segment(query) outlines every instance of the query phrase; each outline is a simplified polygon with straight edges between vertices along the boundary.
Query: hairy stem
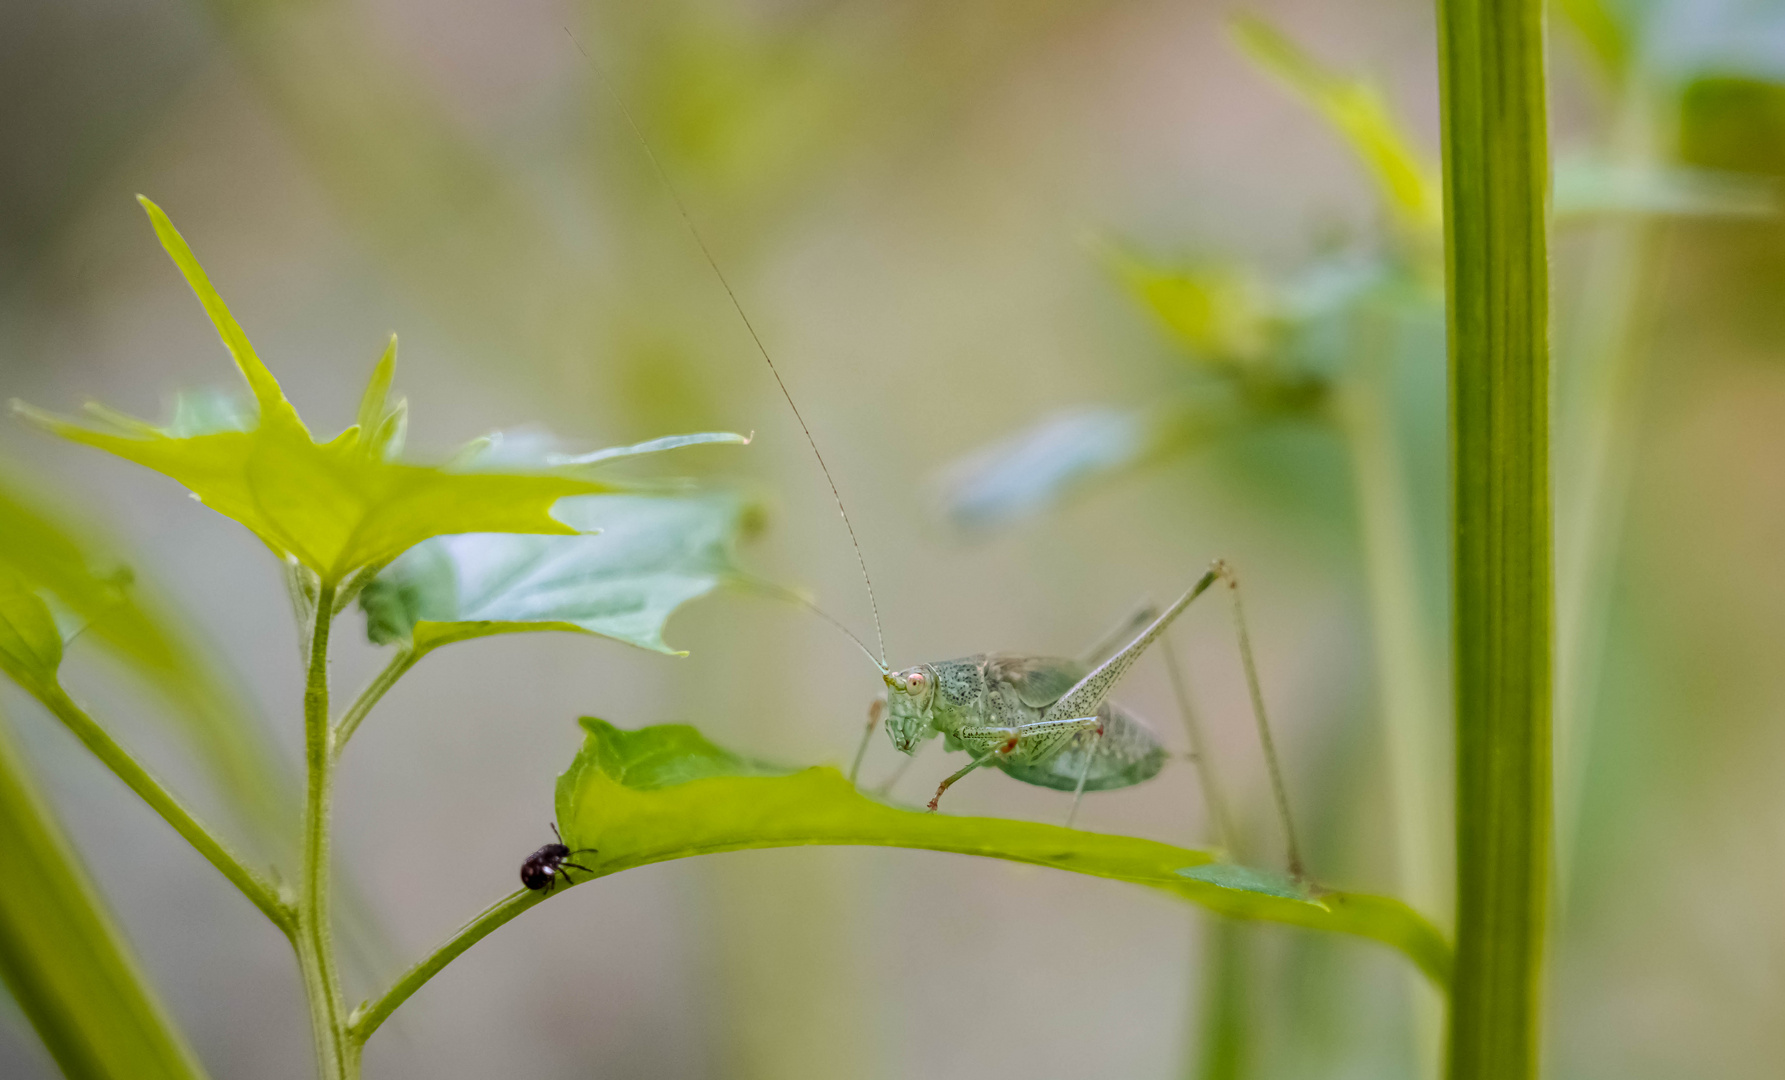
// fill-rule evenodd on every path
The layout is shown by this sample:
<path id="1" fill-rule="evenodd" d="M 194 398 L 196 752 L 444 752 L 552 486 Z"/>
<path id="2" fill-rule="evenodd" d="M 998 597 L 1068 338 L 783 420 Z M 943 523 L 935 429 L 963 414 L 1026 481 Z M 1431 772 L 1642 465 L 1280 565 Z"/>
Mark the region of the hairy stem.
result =
<path id="1" fill-rule="evenodd" d="M 548 897 L 549 893 L 522 889 L 504 898 L 468 922 L 439 947 L 408 970 L 376 1001 L 366 1003 L 354 1011 L 347 1033 L 351 1051 L 356 1057 L 366 1041 L 398 1007 L 452 961 L 490 933 Z"/>
<path id="2" fill-rule="evenodd" d="M 346 1023 L 332 936 L 329 880 L 331 787 L 333 759 L 329 718 L 328 651 L 331 624 L 335 611 L 336 585 L 326 582 L 320 589 L 312 619 L 304 703 L 306 775 L 307 779 L 303 826 L 303 866 L 297 910 L 296 950 L 310 1007 L 319 1071 L 324 1080 L 347 1080 L 352 1074 L 352 1061 L 347 1051 Z"/>
<path id="3" fill-rule="evenodd" d="M 295 928 L 294 914 L 280 898 L 276 887 L 253 871 L 203 824 L 128 751 L 61 690 L 56 689 L 40 698 L 45 706 L 103 763 L 274 923 L 289 936 Z"/>
<path id="4" fill-rule="evenodd" d="M 334 729 L 332 753 L 338 759 L 349 740 L 371 710 L 396 683 L 408 671 L 425 655 L 408 646 L 401 646 L 389 662 L 359 694 Z"/>

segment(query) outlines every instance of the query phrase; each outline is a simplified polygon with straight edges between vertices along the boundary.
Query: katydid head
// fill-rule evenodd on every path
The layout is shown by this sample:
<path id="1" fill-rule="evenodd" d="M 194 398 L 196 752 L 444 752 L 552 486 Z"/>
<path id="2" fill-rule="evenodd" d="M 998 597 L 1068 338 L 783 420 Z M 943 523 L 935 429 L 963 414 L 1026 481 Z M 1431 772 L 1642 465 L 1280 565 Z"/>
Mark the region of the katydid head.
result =
<path id="1" fill-rule="evenodd" d="M 894 746 L 903 753 L 913 754 L 923 742 L 937 734 L 931 719 L 931 709 L 937 682 L 936 672 L 927 664 L 882 675 L 888 688 L 886 729 Z"/>

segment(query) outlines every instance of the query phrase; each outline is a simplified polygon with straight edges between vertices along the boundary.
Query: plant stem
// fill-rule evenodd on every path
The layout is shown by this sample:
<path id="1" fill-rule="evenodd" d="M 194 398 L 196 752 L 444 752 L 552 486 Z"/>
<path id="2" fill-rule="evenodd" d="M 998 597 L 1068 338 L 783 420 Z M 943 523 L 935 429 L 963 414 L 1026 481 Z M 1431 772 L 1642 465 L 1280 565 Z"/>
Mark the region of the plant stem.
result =
<path id="1" fill-rule="evenodd" d="M 1337 414 L 1349 448 L 1369 594 L 1376 675 L 1387 744 L 1398 868 L 1403 898 L 1428 916 L 1440 910 L 1443 899 L 1440 785 L 1433 773 L 1441 761 L 1434 737 L 1443 711 L 1426 649 L 1417 572 L 1419 556 L 1390 401 L 1390 364 L 1394 343 L 1387 313 L 1367 305 L 1357 316 L 1357 339 L 1353 352 L 1355 374 L 1340 391 Z"/>
<path id="2" fill-rule="evenodd" d="M 1439 0 L 1438 11 L 1445 188 L 1453 519 L 1452 539 L 1457 781 L 1457 939 L 1448 1051 L 1451 1080 L 1520 1080 L 1537 1074 L 1542 966 L 1550 871 L 1553 581 L 1548 439 L 1549 389 L 1546 226 L 1547 154 L 1542 6 L 1539 0 Z"/>
<path id="3" fill-rule="evenodd" d="M 1610 603 L 1632 475 L 1641 399 L 1643 359 L 1657 311 L 1660 254 L 1667 225 L 1652 214 L 1596 223 L 1584 276 L 1583 303 L 1567 363 L 1571 375 L 1559 392 L 1559 429 L 1568 439 L 1560 448 L 1557 589 L 1558 660 L 1556 706 L 1558 911 L 1566 911 L 1595 722 L 1602 664 L 1609 630 Z M 1656 146 L 1666 140 L 1651 89 L 1641 78 L 1627 77 L 1621 86 L 1622 102 L 1611 141 L 1615 159 L 1651 169 L 1664 160 Z"/>
<path id="4" fill-rule="evenodd" d="M 1419 554 L 1390 395 L 1395 341 L 1390 312 L 1367 302 L 1356 315 L 1351 374 L 1338 394 L 1336 413 L 1350 452 L 1361 544 L 1365 559 L 1377 684 L 1387 753 L 1398 872 L 1403 899 L 1429 917 L 1444 908 L 1443 808 L 1438 769 L 1442 767 L 1437 737 L 1442 718 L 1440 683 L 1426 645 L 1428 627 L 1420 605 Z M 1443 1025 L 1442 998 L 1417 985 L 1410 990 L 1413 1040 L 1419 1076 L 1435 1075 L 1441 1060 Z"/>
<path id="5" fill-rule="evenodd" d="M 39 700 L 106 766 L 288 936 L 295 930 L 294 912 L 280 899 L 277 888 L 252 870 L 137 761 L 132 755 L 58 687 L 40 696 Z"/>
<path id="6" fill-rule="evenodd" d="M 354 1011 L 347 1032 L 351 1052 L 357 1057 L 360 1049 L 369 1038 L 395 1010 L 444 967 L 494 930 L 547 898 L 550 893 L 522 889 L 504 898 L 471 920 L 443 944 L 408 970 L 378 1000 L 363 1005 Z"/>
<path id="7" fill-rule="evenodd" d="M 1248 928 L 1236 920 L 1219 919 L 1206 922 L 1205 947 L 1209 955 L 1205 959 L 1205 975 L 1199 1006 L 1200 1016 L 1195 1022 L 1201 1053 L 1187 1056 L 1185 1075 L 1203 1080 L 1243 1080 L 1252 1070 L 1252 1025 L 1250 1002 L 1250 968 Z"/>
<path id="8" fill-rule="evenodd" d="M 409 646 L 400 646 L 390 661 L 361 692 L 335 727 L 333 738 L 333 755 L 338 759 L 349 740 L 371 710 L 408 670 L 414 666 L 424 654 Z"/>
<path id="9" fill-rule="evenodd" d="M 345 1080 L 352 1076 L 343 1004 L 333 945 L 329 885 L 331 787 L 333 759 L 329 718 L 328 653 L 330 630 L 335 611 L 336 584 L 327 581 L 321 586 L 313 614 L 304 702 L 306 772 L 307 780 L 303 827 L 303 870 L 297 912 L 296 950 L 310 1007 L 319 1073 L 325 1080 Z"/>

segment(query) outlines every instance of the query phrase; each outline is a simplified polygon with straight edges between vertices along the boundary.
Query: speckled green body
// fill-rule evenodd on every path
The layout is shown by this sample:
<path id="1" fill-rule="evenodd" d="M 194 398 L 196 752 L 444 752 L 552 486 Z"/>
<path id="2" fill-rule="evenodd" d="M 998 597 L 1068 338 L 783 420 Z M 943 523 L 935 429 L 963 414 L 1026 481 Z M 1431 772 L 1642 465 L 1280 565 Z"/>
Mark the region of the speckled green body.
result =
<path id="1" fill-rule="evenodd" d="M 888 694 L 887 730 L 896 748 L 909 755 L 935 735 L 943 735 L 948 751 L 963 750 L 977 757 L 996 752 L 989 762 L 1019 781 L 1061 790 L 1075 790 L 1082 776 L 1085 790 L 1104 790 L 1136 785 L 1158 774 L 1169 755 L 1154 733 L 1139 719 L 1105 699 L 1087 716 L 1052 717 L 1063 697 L 1092 670 L 1085 662 L 1065 658 L 987 654 L 927 664 L 899 673 L 894 681 L 907 687 L 911 673 L 922 673 L 924 690 L 915 694 L 896 688 Z"/>

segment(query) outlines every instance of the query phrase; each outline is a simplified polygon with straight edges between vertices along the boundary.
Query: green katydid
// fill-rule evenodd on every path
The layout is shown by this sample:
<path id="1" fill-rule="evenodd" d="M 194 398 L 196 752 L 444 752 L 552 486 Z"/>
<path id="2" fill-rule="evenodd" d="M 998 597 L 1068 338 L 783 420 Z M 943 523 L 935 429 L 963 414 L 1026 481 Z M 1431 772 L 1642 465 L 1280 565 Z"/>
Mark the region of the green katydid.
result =
<path id="1" fill-rule="evenodd" d="M 1157 776 L 1169 754 L 1146 723 L 1108 700 L 1107 694 L 1142 654 L 1196 598 L 1220 581 L 1228 586 L 1251 702 L 1285 836 L 1290 872 L 1300 880 L 1303 866 L 1269 728 L 1234 573 L 1220 560 L 1162 614 L 1144 609 L 1082 659 L 1006 654 L 985 654 L 892 670 L 887 666 L 880 614 L 863 553 L 834 477 L 770 353 L 658 157 L 607 73 L 571 36 L 612 97 L 769 370 L 815 456 L 849 536 L 868 595 L 879 649 L 879 658 L 848 628 L 803 598 L 789 594 L 849 637 L 877 668 L 887 689 L 874 703 L 849 776 L 855 781 L 871 736 L 882 718 L 895 749 L 912 756 L 933 737 L 942 735 L 947 749 L 967 751 L 971 762 L 942 781 L 927 807 L 934 812 L 943 793 L 962 777 L 988 764 L 1023 782 L 1074 793 L 1069 827 L 1084 792 L 1133 786 Z M 1187 726 L 1194 730 L 1180 691 Z"/>

